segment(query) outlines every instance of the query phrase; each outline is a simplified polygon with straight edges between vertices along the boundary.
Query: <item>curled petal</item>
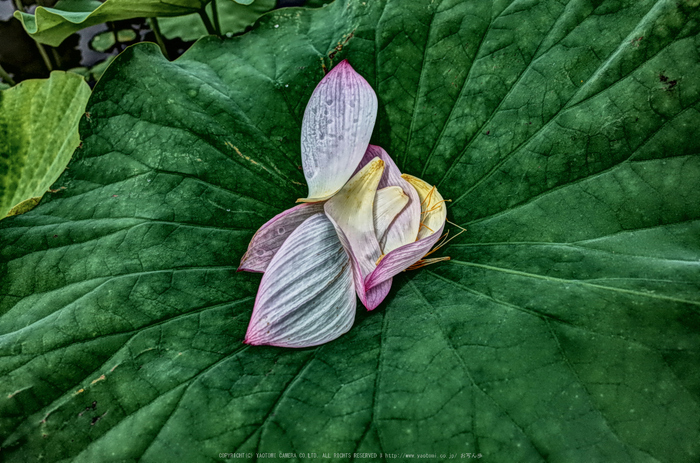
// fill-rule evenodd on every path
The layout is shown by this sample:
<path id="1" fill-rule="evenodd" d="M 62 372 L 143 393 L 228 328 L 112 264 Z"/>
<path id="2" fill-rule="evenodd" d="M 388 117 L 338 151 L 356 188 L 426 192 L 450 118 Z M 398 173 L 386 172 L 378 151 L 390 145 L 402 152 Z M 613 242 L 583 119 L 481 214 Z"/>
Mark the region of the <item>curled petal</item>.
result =
<path id="1" fill-rule="evenodd" d="M 385 150 L 378 146 L 369 145 L 365 154 L 357 170 L 361 168 L 373 158 L 378 157 L 385 162 L 385 170 L 379 184 L 380 189 L 392 186 L 399 186 L 407 196 L 409 200 L 407 204 L 394 220 L 380 240 L 380 245 L 385 255 L 401 246 L 414 242 L 417 238 L 419 232 L 421 217 L 421 201 L 415 189 L 407 180 L 403 178 L 399 169 Z"/>
<path id="2" fill-rule="evenodd" d="M 300 224 L 313 215 L 323 211 L 323 203 L 303 203 L 280 213 L 267 222 L 256 232 L 248 246 L 247 250 L 241 260 L 238 271 L 264 272 L 273 257 L 288 237 Z"/>
<path id="3" fill-rule="evenodd" d="M 375 286 L 370 289 L 365 291 L 365 296 L 364 300 L 360 299 L 365 306 L 368 311 L 374 310 L 386 297 L 390 291 L 393 279 L 389 278 L 389 279 L 383 281 L 379 284 Z"/>
<path id="4" fill-rule="evenodd" d="M 345 186 L 335 195 L 325 203 L 324 208 L 325 212 L 344 233 L 349 243 L 350 251 L 356 258 L 363 275 L 366 276 L 376 268 L 376 264 L 381 256 L 381 252 L 374 228 L 373 207 L 377 186 L 384 170 L 384 162 L 377 158 L 369 163 L 349 180 Z"/>
<path id="5" fill-rule="evenodd" d="M 322 212 L 312 216 L 302 223 L 287 239 L 272 259 L 262 279 L 244 342 L 254 345 L 270 345 L 284 347 L 307 347 L 323 344 L 339 337 L 350 329 L 354 320 L 356 302 L 351 263 L 332 224 Z"/>
<path id="6" fill-rule="evenodd" d="M 374 225 L 377 238 L 381 244 L 389 227 L 396 217 L 404 208 L 410 199 L 399 186 L 390 186 L 376 191 L 374 206 Z"/>
<path id="7" fill-rule="evenodd" d="M 412 265 L 426 255 L 437 242 L 442 234 L 446 218 L 446 207 L 443 199 L 435 187 L 430 185 L 418 178 L 405 174 L 402 176 L 414 186 L 421 200 L 421 228 L 418 235 L 418 240 L 409 244 L 400 247 L 386 254 L 377 267 L 365 280 L 365 291 L 369 291 Z"/>
<path id="8" fill-rule="evenodd" d="M 407 174 L 402 174 L 402 177 L 414 187 L 420 197 L 421 203 L 421 214 L 420 227 L 417 239 L 420 240 L 435 233 L 436 228 L 444 226 L 446 218 L 446 208 L 444 200 L 435 187 L 430 185 L 421 179 Z"/>
<path id="9" fill-rule="evenodd" d="M 327 199 L 340 190 L 352 175 L 363 156 L 368 145 L 376 118 L 377 108 L 377 98 L 369 83 L 352 68 L 345 59 L 335 67 L 323 78 L 314 91 L 307 105 L 302 122 L 301 143 L 302 164 L 309 189 L 308 197 L 298 200 L 304 202 L 320 201 Z"/>
<path id="10" fill-rule="evenodd" d="M 387 254 L 381 261 L 375 270 L 366 278 L 365 285 L 365 290 L 371 290 L 409 267 L 425 256 L 438 241 L 442 233 L 444 224 L 433 234 L 423 239 L 396 249 Z"/>
<path id="11" fill-rule="evenodd" d="M 342 245 L 346 251 L 350 260 L 355 290 L 363 305 L 370 311 L 377 307 L 384 299 L 388 294 L 390 290 L 392 282 L 391 278 L 386 279 L 368 291 L 365 286 L 365 279 L 358 261 L 351 248 L 350 242 L 344 232 L 335 222 L 332 217 L 327 216 L 335 228 L 338 237 Z"/>

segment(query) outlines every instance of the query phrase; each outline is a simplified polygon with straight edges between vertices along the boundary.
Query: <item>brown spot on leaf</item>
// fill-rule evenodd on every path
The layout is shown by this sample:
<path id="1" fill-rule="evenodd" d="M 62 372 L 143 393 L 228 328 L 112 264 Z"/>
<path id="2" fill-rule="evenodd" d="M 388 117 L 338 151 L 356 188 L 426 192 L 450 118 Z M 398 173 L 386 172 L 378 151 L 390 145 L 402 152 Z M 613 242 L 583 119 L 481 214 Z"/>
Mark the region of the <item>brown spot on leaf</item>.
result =
<path id="1" fill-rule="evenodd" d="M 338 42 L 336 46 L 328 55 L 332 65 L 332 62 L 338 52 L 342 51 L 343 47 L 348 43 L 350 39 L 354 37 L 354 30 L 348 34 L 345 38 L 344 40 Z"/>

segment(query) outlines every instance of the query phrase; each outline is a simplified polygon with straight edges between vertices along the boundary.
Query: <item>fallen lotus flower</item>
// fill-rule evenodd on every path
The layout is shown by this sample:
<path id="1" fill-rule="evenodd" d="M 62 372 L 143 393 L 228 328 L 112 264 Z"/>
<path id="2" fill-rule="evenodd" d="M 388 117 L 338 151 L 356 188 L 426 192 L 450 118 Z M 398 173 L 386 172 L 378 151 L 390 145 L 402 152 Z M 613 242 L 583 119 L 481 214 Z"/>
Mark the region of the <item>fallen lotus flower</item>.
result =
<path id="1" fill-rule="evenodd" d="M 309 189 L 308 197 L 299 200 L 300 204 L 277 215 L 261 227 L 253 237 L 238 270 L 264 273 L 244 342 L 249 344 L 288 347 L 310 347 L 328 342 L 347 332 L 354 322 L 357 295 L 368 310 L 376 308 L 390 291 L 393 276 L 403 271 L 447 258 L 425 259 L 442 234 L 446 217 L 445 203 L 435 187 L 415 177 L 401 173 L 385 150 L 369 144 L 377 113 L 377 99 L 371 86 L 344 60 L 324 77 L 313 92 L 304 114 L 301 141 L 302 164 Z"/>

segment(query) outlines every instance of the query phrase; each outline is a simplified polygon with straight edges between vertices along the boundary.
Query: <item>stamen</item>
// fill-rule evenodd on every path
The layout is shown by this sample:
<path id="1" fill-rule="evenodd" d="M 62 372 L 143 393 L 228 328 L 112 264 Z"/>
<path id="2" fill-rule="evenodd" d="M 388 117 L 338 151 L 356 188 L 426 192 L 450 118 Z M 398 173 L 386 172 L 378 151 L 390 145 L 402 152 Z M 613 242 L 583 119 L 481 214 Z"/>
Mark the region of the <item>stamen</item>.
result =
<path id="1" fill-rule="evenodd" d="M 434 264 L 439 262 L 448 261 L 452 258 L 448 256 L 444 257 L 426 259 L 422 259 L 418 261 L 412 265 L 405 270 L 415 270 L 424 267 L 428 265 Z"/>
<path id="2" fill-rule="evenodd" d="M 433 230 L 422 222 L 420 222 L 420 226 L 419 229 L 420 231 L 420 227 L 424 227 L 430 231 L 432 233 L 434 233 L 434 230 Z"/>
<path id="3" fill-rule="evenodd" d="M 425 202 L 428 201 L 427 204 L 430 205 L 431 200 L 433 192 L 437 189 L 436 188 L 435 186 L 432 186 L 431 190 L 429 192 L 421 203 L 421 207 L 422 209 Z"/>
<path id="4" fill-rule="evenodd" d="M 447 222 L 461 229 L 461 231 L 455 235 L 449 238 L 449 230 L 441 237 L 441 241 L 436 246 L 423 256 L 424 257 L 404 270 L 413 270 L 421 268 L 427 265 L 450 260 L 450 256 L 435 258 L 425 258 L 435 252 L 466 231 L 467 229 L 446 219 Z M 426 225 L 421 223 L 422 227 Z"/>
<path id="5" fill-rule="evenodd" d="M 444 202 L 450 202 L 453 200 L 449 199 L 444 199 L 440 201 L 439 201 L 433 205 L 432 205 L 430 209 L 423 212 L 421 213 L 424 214 L 431 213 L 440 208 L 440 204 Z"/>
<path id="6" fill-rule="evenodd" d="M 456 238 L 467 230 L 465 228 L 446 219 L 446 223 L 447 222 L 461 229 L 461 231 L 455 235 L 448 239 L 447 238 L 449 231 L 444 235 L 442 241 L 435 246 L 426 256 L 439 249 L 447 244 L 451 241 Z"/>
<path id="7" fill-rule="evenodd" d="M 449 230 L 441 237 L 441 241 L 431 250 L 422 257 L 424 258 L 435 252 L 445 245 L 444 244 L 448 241 L 447 238 L 448 234 L 449 236 Z"/>

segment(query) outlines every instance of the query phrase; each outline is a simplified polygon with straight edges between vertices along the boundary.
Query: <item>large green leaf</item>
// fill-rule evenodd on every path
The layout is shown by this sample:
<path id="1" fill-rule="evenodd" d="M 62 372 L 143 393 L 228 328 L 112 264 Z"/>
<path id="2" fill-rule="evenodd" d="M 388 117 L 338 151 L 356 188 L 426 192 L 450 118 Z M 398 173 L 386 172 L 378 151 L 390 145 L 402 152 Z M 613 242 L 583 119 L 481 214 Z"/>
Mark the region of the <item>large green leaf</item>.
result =
<path id="1" fill-rule="evenodd" d="M 0 440 L 5 461 L 212 461 L 233 452 L 263 452 L 330 453 L 329 461 L 345 461 L 340 452 L 435 454 L 411 461 L 439 461 L 441 454 L 479 453 L 492 462 L 696 462 L 700 454 L 700 142 L 700 78 L 698 1 L 583 1 L 339 1 L 319 10 L 284 9 L 264 16 L 252 32 L 229 41 L 205 37 L 176 62 L 167 62 L 153 44 L 131 47 L 112 64 L 97 86 L 80 129 L 85 143 L 56 185 L 66 187 L 29 213 L 0 223 Z M 241 345 L 260 277 L 234 271 L 255 229 L 306 193 L 299 155 L 300 120 L 328 53 L 348 60 L 376 89 L 381 104 L 373 141 L 389 150 L 404 170 L 436 184 L 451 203 L 449 218 L 468 230 L 444 250 L 453 261 L 397 277 L 388 299 L 370 314 L 360 311 L 354 329 L 329 345 L 299 350 Z"/>
<path id="2" fill-rule="evenodd" d="M 251 26 L 262 15 L 275 7 L 276 0 L 258 0 L 248 5 L 239 4 L 229 0 L 221 0 L 216 3 L 222 34 L 238 34 L 244 32 L 246 28 Z M 162 18 L 159 22 L 162 35 L 168 39 L 179 38 L 186 41 L 195 40 L 208 34 L 199 14 L 190 15 L 168 18 Z M 205 7 L 207 12 L 211 17 L 212 2 Z"/>
<path id="3" fill-rule="evenodd" d="M 6 216 L 10 210 L 21 202 L 41 197 L 65 169 L 74 150 L 79 145 L 78 124 L 90 94 L 90 89 L 82 77 L 75 74 L 56 71 L 47 79 L 27 80 L 12 88 L 0 91 L 0 219 Z"/>
<path id="4" fill-rule="evenodd" d="M 170 0 L 166 2 L 159 0 L 106 0 L 102 2 L 95 0 L 60 0 L 53 8 L 37 7 L 34 14 L 30 14 L 15 10 L 14 16 L 21 21 L 27 33 L 39 42 L 54 46 L 58 46 L 70 35 L 84 28 L 109 21 L 115 21 L 140 17 L 173 16 L 184 15 L 197 12 L 206 4 L 208 0 Z"/>

